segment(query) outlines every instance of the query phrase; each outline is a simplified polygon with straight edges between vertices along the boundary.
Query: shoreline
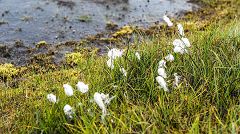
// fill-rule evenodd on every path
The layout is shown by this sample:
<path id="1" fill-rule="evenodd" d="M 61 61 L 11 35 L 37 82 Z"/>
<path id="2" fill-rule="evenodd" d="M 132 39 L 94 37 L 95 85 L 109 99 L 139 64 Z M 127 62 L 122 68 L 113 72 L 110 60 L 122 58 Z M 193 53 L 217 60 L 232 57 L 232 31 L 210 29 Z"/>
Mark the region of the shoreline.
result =
<path id="1" fill-rule="evenodd" d="M 26 66 L 34 61 L 40 57 L 51 57 L 53 64 L 59 65 L 63 63 L 65 53 L 69 53 L 73 52 L 82 51 L 81 49 L 86 49 L 89 51 L 98 49 L 100 55 L 107 51 L 107 47 L 114 46 L 119 46 L 124 47 L 124 45 L 120 45 L 128 38 L 127 36 L 133 33 L 127 33 L 125 36 L 124 33 L 119 33 L 122 35 L 112 36 L 116 33 L 121 32 L 122 27 L 117 27 L 119 26 L 111 22 L 106 24 L 106 31 L 98 33 L 93 35 L 89 35 L 81 39 L 77 40 L 70 40 L 62 42 L 54 43 L 50 43 L 46 42 L 41 44 L 42 41 L 35 43 L 31 45 L 25 43 L 21 41 L 17 41 L 10 43 L 3 44 L 5 43 L 0 44 L 0 64 L 11 63 L 17 66 Z M 149 24 L 149 28 L 133 27 L 130 25 L 132 31 L 143 32 L 148 31 L 149 35 L 153 31 L 157 31 L 151 29 L 154 27 L 158 27 L 165 23 L 159 22 L 154 22 L 156 23 Z M 185 12 L 181 12 L 175 15 L 175 19 L 184 16 Z M 196 12 L 195 8 L 192 12 Z"/>

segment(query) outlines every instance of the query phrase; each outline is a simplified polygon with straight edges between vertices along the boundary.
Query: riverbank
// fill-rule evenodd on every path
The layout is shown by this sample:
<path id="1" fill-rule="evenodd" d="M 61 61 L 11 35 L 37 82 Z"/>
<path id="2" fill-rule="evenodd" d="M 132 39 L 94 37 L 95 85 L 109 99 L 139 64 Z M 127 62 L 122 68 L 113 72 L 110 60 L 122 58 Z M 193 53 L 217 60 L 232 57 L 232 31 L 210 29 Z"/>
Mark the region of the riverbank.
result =
<path id="1" fill-rule="evenodd" d="M 173 48 L 172 43 L 174 39 L 179 38 L 176 26 L 170 28 L 165 25 L 155 26 L 147 30 L 137 30 L 127 26 L 117 34 L 126 33 L 119 37 L 125 40 L 118 40 L 119 44 L 124 44 L 128 47 L 118 46 L 125 49 L 124 57 L 115 63 L 116 68 L 112 71 L 107 65 L 108 56 L 99 56 L 98 50 L 87 48 L 83 49 L 79 48 L 73 53 L 65 55 L 65 63 L 59 66 L 52 63 L 51 57 L 44 55 L 40 56 L 30 64 L 24 67 L 15 67 L 9 64 L 3 64 L 0 69 L 1 77 L 1 95 L 0 100 L 1 110 L 0 114 L 1 118 L 0 127 L 2 132 L 25 133 L 100 133 L 135 133 L 139 132 L 154 133 L 240 133 L 240 119 L 239 93 L 240 85 L 240 54 L 240 38 L 239 7 L 240 3 L 236 0 L 221 0 L 213 2 L 202 2 L 203 8 L 195 12 L 190 12 L 178 20 L 172 20 L 175 24 L 182 23 L 185 29 L 185 36 L 190 40 L 191 44 L 188 54 L 183 55 L 172 52 Z M 168 76 L 166 81 L 171 92 L 166 92 L 158 88 L 158 84 L 155 80 L 157 76 L 158 62 L 170 53 L 174 54 L 175 60 L 172 62 L 168 62 L 166 70 Z M 91 101 L 95 92 L 99 92 L 108 93 L 112 96 L 116 96 L 107 108 L 109 114 L 105 117 L 105 121 L 101 120 L 101 110 L 95 103 Z M 89 85 L 89 93 L 83 94 L 74 89 L 74 96 L 70 97 L 66 97 L 62 85 L 68 83 L 74 87 L 78 81 L 83 81 Z M 64 114 L 63 109 L 65 104 L 71 105 L 74 109 L 75 114 L 73 120 L 68 120 Z M 54 93 L 60 101 L 54 105 L 47 100 L 47 94 Z M 181 81 L 178 87 L 174 89 L 174 72 L 181 76 Z M 80 42 L 84 45 L 92 41 L 100 41 L 104 39 L 89 38 L 91 39 Z M 127 72 L 127 78 L 118 69 L 123 66 Z M 140 54 L 140 62 L 135 56 L 135 52 Z M 46 44 L 42 42 L 39 47 L 43 49 Z M 104 40 L 111 41 L 115 41 L 112 37 Z M 76 45 L 69 43 L 69 46 Z M 128 36 L 132 34 L 135 36 Z"/>

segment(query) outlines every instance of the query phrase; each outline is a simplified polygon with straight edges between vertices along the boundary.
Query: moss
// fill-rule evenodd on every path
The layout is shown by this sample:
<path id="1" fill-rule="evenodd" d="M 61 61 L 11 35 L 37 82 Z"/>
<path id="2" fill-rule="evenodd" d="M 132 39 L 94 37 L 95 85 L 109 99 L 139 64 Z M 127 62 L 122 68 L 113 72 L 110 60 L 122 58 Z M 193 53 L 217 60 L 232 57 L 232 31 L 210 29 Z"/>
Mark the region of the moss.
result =
<path id="1" fill-rule="evenodd" d="M 25 74 L 27 73 L 28 68 L 26 67 L 16 67 L 12 64 L 6 63 L 4 64 L 0 64 L 0 87 L 6 87 L 4 86 L 10 87 L 14 89 L 17 87 L 18 87 L 19 82 L 19 78 Z"/>
<path id="2" fill-rule="evenodd" d="M 0 76 L 6 78 L 10 78 L 14 76 L 18 75 L 18 74 L 20 71 L 20 69 L 16 68 L 14 65 L 7 63 L 0 65 Z"/>
<path id="3" fill-rule="evenodd" d="M 118 31 L 113 34 L 113 37 L 117 37 L 127 35 L 132 34 L 134 30 L 131 26 L 125 26 L 123 27 Z"/>
<path id="4" fill-rule="evenodd" d="M 80 48 L 76 50 L 78 52 L 74 52 L 65 54 L 65 62 L 69 65 L 80 65 L 80 64 L 82 65 L 86 63 L 86 62 L 89 58 L 90 57 L 96 57 L 96 56 L 98 53 L 100 49 L 95 47 L 93 48 L 81 48 L 80 50 Z"/>
<path id="5" fill-rule="evenodd" d="M 29 63 L 30 61 L 28 68 L 33 71 L 36 72 L 45 72 L 50 70 L 54 70 L 58 68 L 54 62 L 54 60 L 52 56 L 50 55 L 52 54 L 36 54 L 38 55 L 33 55 L 30 60 Z"/>
<path id="6" fill-rule="evenodd" d="M 42 41 L 38 42 L 36 47 L 38 47 L 38 48 L 42 46 L 46 46 L 47 44 L 47 42 L 45 41 Z"/>
<path id="7" fill-rule="evenodd" d="M 14 66 L 14 65 L 7 63 L 0 65 L 0 72 L 1 76 L 8 76 L 6 77 L 10 76 L 10 77 L 18 74 L 19 71 L 20 70 L 15 67 Z"/>
<path id="8" fill-rule="evenodd" d="M 75 53 L 71 53 L 65 54 L 66 63 L 70 65 L 77 64 L 81 64 L 83 62 L 84 58 L 84 54 L 79 53 L 81 52 L 77 52 Z"/>

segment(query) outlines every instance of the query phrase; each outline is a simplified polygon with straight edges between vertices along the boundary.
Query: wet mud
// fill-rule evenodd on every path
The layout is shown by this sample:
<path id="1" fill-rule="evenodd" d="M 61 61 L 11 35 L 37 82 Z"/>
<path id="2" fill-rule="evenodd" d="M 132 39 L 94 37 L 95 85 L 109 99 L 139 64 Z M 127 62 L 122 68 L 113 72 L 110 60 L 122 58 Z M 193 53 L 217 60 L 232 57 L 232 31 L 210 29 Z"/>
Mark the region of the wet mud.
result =
<path id="1" fill-rule="evenodd" d="M 161 21 L 164 14 L 174 17 L 187 11 L 191 11 L 197 7 L 195 4 L 190 3 L 185 0 L 33 0 L 0 0 L 0 59 L 0 63 L 10 62 L 19 65 L 23 65 L 29 62 L 35 55 L 48 53 L 54 55 L 54 62 L 60 62 L 65 53 L 74 51 L 76 48 L 87 47 L 97 47 L 104 50 L 106 46 L 113 43 L 111 36 L 111 33 L 113 33 L 123 26 L 128 25 L 143 27 L 147 27 Z M 46 41 L 47 45 L 43 48 L 36 45 L 41 41 Z M 81 46 L 81 40 L 89 40 L 85 44 Z"/>

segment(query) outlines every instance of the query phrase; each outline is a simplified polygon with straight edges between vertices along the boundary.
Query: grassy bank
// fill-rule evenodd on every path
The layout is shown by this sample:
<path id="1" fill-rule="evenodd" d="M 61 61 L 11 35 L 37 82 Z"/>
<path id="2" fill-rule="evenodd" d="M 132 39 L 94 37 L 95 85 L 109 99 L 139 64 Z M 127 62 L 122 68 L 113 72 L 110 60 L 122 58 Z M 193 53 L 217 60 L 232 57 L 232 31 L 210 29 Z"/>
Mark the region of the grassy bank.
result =
<path id="1" fill-rule="evenodd" d="M 160 31 L 150 35 L 143 32 L 135 32 L 133 42 L 126 45 L 123 57 L 116 60 L 114 69 L 112 71 L 107 65 L 107 56 L 98 56 L 94 51 L 86 54 L 79 52 L 72 54 L 66 55 L 66 64 L 56 68 L 51 64 L 44 64 L 44 69 L 40 66 L 32 67 L 31 66 L 18 68 L 10 65 L 1 65 L 0 71 L 1 77 L 0 91 L 1 89 L 0 104 L 0 133 L 34 133 L 140 133 L 240 133 L 240 80 L 240 22 L 237 14 L 239 2 L 234 0 L 229 1 L 223 0 L 217 0 L 219 1 L 203 2 L 204 6 L 202 10 L 192 13 L 187 14 L 179 20 L 174 20 L 175 24 L 179 22 L 183 24 L 185 28 L 186 36 L 191 42 L 191 46 L 188 54 L 181 55 L 173 52 L 173 40 L 179 37 L 176 26 L 171 28 L 163 26 Z M 170 53 L 174 54 L 175 60 L 167 63 L 166 71 L 168 75 L 166 81 L 171 92 L 165 92 L 159 88 L 155 79 L 158 75 L 157 71 L 158 67 L 158 62 Z M 105 120 L 101 120 L 101 110 L 92 100 L 95 92 L 99 92 L 108 93 L 112 96 L 116 96 L 107 108 L 108 114 L 105 118 Z M 68 119 L 63 112 L 63 108 L 66 103 L 73 107 L 75 113 L 73 119 Z M 89 93 L 83 94 L 76 90 L 76 85 L 79 80 L 89 85 Z M 67 97 L 64 92 L 63 84 L 68 83 L 75 88 L 73 96 Z M 59 100 L 55 105 L 46 99 L 49 93 L 55 94 Z M 174 73 L 178 73 L 181 77 L 181 81 L 178 87 L 174 88 Z M 127 78 L 118 69 L 123 66 L 127 72 Z M 139 52 L 141 57 L 140 61 L 135 57 L 135 52 Z"/>

